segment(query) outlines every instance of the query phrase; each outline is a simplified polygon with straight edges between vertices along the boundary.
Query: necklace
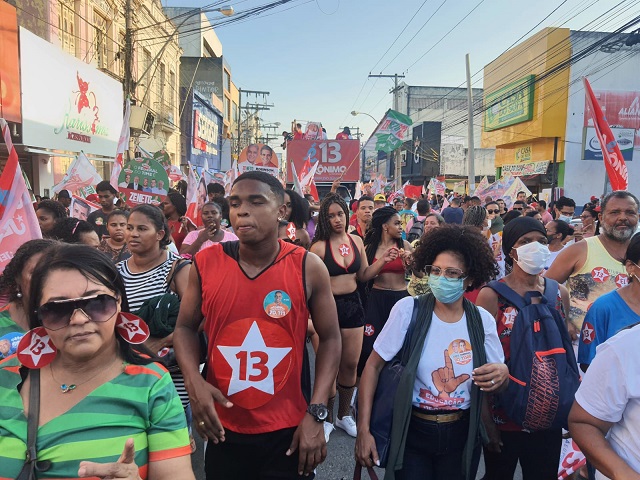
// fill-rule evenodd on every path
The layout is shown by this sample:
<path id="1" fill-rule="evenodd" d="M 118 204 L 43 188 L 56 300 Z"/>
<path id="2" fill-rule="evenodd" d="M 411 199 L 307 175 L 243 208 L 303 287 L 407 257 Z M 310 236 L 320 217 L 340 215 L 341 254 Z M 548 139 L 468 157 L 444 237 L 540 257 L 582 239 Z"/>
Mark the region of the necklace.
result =
<path id="1" fill-rule="evenodd" d="M 62 394 L 65 394 L 71 392 L 80 386 L 86 383 L 95 378 L 102 372 L 102 373 L 110 368 L 111 368 L 111 364 L 106 370 L 100 370 L 91 376 L 87 379 L 79 383 L 65 384 L 67 383 L 61 383 L 55 378 L 53 370 L 53 366 L 51 363 L 50 368 L 51 375 L 54 382 L 59 384 Z"/>

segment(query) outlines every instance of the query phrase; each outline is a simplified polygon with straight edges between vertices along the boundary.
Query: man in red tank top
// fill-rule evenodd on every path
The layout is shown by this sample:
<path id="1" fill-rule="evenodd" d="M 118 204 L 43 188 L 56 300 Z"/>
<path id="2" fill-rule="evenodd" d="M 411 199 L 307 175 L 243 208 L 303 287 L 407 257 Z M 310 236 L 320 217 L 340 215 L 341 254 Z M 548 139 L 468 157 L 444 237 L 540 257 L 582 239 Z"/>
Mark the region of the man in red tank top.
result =
<path id="1" fill-rule="evenodd" d="M 174 337 L 174 346 L 191 401 L 194 424 L 202 436 L 209 439 L 205 462 L 207 480 L 265 479 L 313 478 L 313 470 L 326 456 L 323 422 L 327 415 L 326 403 L 337 372 L 341 346 L 337 315 L 326 267 L 318 257 L 297 246 L 278 240 L 278 223 L 285 213 L 284 190 L 276 178 L 260 172 L 247 172 L 234 182 L 229 199 L 231 222 L 240 241 L 215 245 L 196 254 L 188 288 L 183 298 Z M 307 323 L 310 313 L 320 342 L 316 357 L 315 381 L 309 404 L 303 394 L 302 379 Z M 203 319 L 208 342 L 206 381 L 198 372 L 200 349 L 197 333 Z"/>

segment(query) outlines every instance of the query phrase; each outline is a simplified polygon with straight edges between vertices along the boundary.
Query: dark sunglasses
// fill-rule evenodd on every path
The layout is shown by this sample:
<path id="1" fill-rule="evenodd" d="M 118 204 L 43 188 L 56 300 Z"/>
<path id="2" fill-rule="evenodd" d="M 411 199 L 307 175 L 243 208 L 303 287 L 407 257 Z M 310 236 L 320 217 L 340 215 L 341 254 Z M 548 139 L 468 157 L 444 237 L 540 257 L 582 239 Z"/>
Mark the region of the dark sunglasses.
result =
<path id="1" fill-rule="evenodd" d="M 71 318 L 76 310 L 81 310 L 92 322 L 105 322 L 112 318 L 117 311 L 117 299 L 111 295 L 105 294 L 99 294 L 90 296 L 78 298 L 53 301 L 41 305 L 37 311 L 38 317 L 43 326 L 47 329 L 52 330 L 59 330 L 69 325 Z"/>
<path id="2" fill-rule="evenodd" d="M 525 209 L 522 207 L 513 207 L 513 210 L 516 210 L 521 211 Z"/>
<path id="3" fill-rule="evenodd" d="M 499 213 L 499 209 L 489 209 L 488 208 L 487 213 L 492 214 L 497 214 Z"/>

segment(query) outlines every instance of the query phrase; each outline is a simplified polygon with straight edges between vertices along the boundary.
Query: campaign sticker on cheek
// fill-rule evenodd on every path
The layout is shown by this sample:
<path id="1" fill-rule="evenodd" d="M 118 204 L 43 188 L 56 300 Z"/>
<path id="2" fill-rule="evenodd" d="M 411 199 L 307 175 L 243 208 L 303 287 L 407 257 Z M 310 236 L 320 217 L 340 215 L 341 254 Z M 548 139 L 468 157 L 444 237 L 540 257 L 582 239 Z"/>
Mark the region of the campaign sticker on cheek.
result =
<path id="1" fill-rule="evenodd" d="M 263 306 L 266 314 L 272 318 L 281 318 L 287 315 L 291 309 L 291 300 L 289 295 L 284 290 L 274 290 L 267 294 L 263 302 Z"/>

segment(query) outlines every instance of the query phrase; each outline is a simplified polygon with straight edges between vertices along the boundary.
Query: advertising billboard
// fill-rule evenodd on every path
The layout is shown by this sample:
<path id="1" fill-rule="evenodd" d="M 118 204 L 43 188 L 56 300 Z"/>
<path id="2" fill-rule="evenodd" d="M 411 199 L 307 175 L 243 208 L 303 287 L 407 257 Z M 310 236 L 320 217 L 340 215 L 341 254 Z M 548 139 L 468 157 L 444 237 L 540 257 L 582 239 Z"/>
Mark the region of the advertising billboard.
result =
<path id="1" fill-rule="evenodd" d="M 493 92 L 486 94 L 485 98 L 484 129 L 486 131 L 496 130 L 533 119 L 534 91 L 534 75 L 528 75 Z"/>
<path id="2" fill-rule="evenodd" d="M 122 84 L 88 64 L 64 52 L 54 45 L 20 27 L 22 87 L 23 143 L 35 147 L 105 156 L 110 157 L 115 156 L 123 120 L 123 95 Z"/>
<path id="3" fill-rule="evenodd" d="M 313 167 L 314 163 L 319 162 L 315 177 L 315 182 L 332 182 L 340 177 L 343 182 L 357 182 L 360 174 L 360 142 L 356 140 L 295 140 L 289 142 L 287 146 L 287 160 L 289 164 L 293 162 L 297 172 L 301 172 L 307 157 Z M 287 181 L 292 183 L 292 169 L 288 167 Z"/>
<path id="4" fill-rule="evenodd" d="M 203 167 L 206 160 L 210 169 L 220 170 L 221 158 L 221 136 L 222 116 L 218 114 L 208 106 L 199 101 L 196 96 L 193 103 L 192 135 L 191 154 L 190 162 L 194 166 Z"/>
<path id="5" fill-rule="evenodd" d="M 6 2 L 0 2 L 0 112 L 0 116 L 9 122 L 21 123 L 21 102 L 19 56 L 18 43 L 18 28 L 16 11 L 15 7 Z"/>

